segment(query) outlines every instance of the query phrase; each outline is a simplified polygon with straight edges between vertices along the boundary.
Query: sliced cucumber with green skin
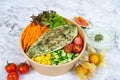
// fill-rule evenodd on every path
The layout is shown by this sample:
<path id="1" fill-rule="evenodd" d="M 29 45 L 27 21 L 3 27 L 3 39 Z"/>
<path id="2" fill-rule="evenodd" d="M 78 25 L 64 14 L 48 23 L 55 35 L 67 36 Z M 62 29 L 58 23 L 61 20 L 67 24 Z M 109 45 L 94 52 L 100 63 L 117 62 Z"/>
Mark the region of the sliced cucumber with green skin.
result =
<path id="1" fill-rule="evenodd" d="M 68 60 L 64 60 L 60 62 L 59 61 L 58 65 L 63 64 L 68 62 Z"/>
<path id="2" fill-rule="evenodd" d="M 58 65 L 66 63 L 71 61 L 78 56 L 78 54 L 70 53 L 65 53 L 64 50 L 59 50 L 50 54 L 52 54 L 51 64 L 54 65 Z"/>
<path id="3" fill-rule="evenodd" d="M 68 52 L 67 57 L 71 59 L 75 54 L 73 53 L 69 53 Z"/>
<path id="4" fill-rule="evenodd" d="M 66 60 L 69 62 L 73 60 L 71 59 Z"/>
<path id="5" fill-rule="evenodd" d="M 64 57 L 65 55 L 66 57 L 66 53 L 63 51 L 64 52 L 60 55 Z"/>
<path id="6" fill-rule="evenodd" d="M 55 55 L 54 58 L 57 59 L 60 57 L 57 55 Z"/>
<path id="7" fill-rule="evenodd" d="M 52 55 L 54 56 L 58 54 L 59 53 L 53 52 Z"/>
<path id="8" fill-rule="evenodd" d="M 75 57 L 79 56 L 79 53 L 74 55 L 77 56 Z"/>

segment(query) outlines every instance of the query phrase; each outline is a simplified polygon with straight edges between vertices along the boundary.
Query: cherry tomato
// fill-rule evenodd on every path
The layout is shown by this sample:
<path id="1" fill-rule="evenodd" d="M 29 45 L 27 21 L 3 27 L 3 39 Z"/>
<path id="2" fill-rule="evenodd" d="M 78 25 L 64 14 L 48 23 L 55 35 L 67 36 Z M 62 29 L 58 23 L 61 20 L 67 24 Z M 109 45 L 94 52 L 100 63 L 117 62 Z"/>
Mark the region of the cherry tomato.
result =
<path id="1" fill-rule="evenodd" d="M 83 47 L 81 46 L 83 45 L 75 44 L 73 46 L 73 52 L 76 53 L 80 53 L 81 52 Z"/>
<path id="2" fill-rule="evenodd" d="M 7 76 L 7 80 L 19 80 L 19 76 L 17 72 L 10 72 Z"/>
<path id="3" fill-rule="evenodd" d="M 24 74 L 28 72 L 29 70 L 29 65 L 28 64 L 24 62 L 25 63 L 20 63 L 18 66 L 18 72 L 22 74 Z"/>
<path id="4" fill-rule="evenodd" d="M 12 72 L 16 72 L 16 70 L 17 68 L 15 63 L 8 63 L 7 61 L 7 65 L 5 67 L 6 72 L 8 73 Z"/>
<path id="5" fill-rule="evenodd" d="M 78 44 L 82 45 L 83 43 L 83 41 L 80 35 L 77 35 L 73 41 L 74 44 Z"/>
<path id="6" fill-rule="evenodd" d="M 63 48 L 64 52 L 69 53 L 71 52 L 73 48 L 73 44 L 72 43 L 67 45 Z"/>

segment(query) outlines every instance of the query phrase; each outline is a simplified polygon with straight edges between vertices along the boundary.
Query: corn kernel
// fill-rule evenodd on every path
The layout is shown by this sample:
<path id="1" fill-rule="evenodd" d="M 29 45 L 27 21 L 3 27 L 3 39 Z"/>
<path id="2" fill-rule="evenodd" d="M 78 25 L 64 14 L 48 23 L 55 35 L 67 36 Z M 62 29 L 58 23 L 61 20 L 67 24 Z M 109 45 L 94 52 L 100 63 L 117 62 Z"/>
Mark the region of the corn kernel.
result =
<path id="1" fill-rule="evenodd" d="M 37 61 L 39 59 L 37 57 L 33 60 Z"/>
<path id="2" fill-rule="evenodd" d="M 47 64 L 47 61 L 44 61 L 44 64 Z"/>
<path id="3" fill-rule="evenodd" d="M 41 58 L 44 58 L 46 56 L 42 55 Z"/>
<path id="4" fill-rule="evenodd" d="M 43 61 L 40 60 L 36 62 L 40 63 Z"/>
<path id="5" fill-rule="evenodd" d="M 33 56 L 32 60 L 36 59 L 34 58 Z"/>
<path id="6" fill-rule="evenodd" d="M 38 57 L 38 60 L 41 60 L 41 57 Z"/>
<path id="7" fill-rule="evenodd" d="M 51 57 L 51 54 L 49 53 L 45 55 L 48 57 Z"/>
<path id="8" fill-rule="evenodd" d="M 50 60 L 50 57 L 47 57 L 46 55 L 45 60 Z"/>
<path id="9" fill-rule="evenodd" d="M 47 61 L 47 64 L 50 65 L 50 61 Z"/>
<path id="10" fill-rule="evenodd" d="M 41 62 L 41 64 L 44 64 L 44 62 Z"/>
<path id="11" fill-rule="evenodd" d="M 44 62 L 45 60 L 43 57 L 41 61 Z"/>

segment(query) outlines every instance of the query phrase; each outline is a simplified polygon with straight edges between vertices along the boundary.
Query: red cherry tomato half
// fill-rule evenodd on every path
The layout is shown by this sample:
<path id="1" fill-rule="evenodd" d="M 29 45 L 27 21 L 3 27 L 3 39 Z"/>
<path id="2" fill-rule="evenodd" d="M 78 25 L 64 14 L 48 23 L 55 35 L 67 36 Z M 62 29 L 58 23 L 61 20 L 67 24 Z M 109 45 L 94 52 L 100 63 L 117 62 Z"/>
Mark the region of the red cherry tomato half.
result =
<path id="1" fill-rule="evenodd" d="M 82 50 L 83 46 L 79 44 L 74 44 L 73 47 L 73 52 L 76 53 L 80 53 Z"/>
<path id="2" fill-rule="evenodd" d="M 83 41 L 81 36 L 79 35 L 78 35 L 74 38 L 73 42 L 74 44 L 78 44 L 83 45 Z"/>
<path id="3" fill-rule="evenodd" d="M 25 63 L 20 63 L 18 66 L 18 72 L 22 74 L 24 74 L 28 73 L 29 69 L 29 65 L 28 64 L 24 62 Z"/>
<path id="4" fill-rule="evenodd" d="M 73 48 L 73 44 L 72 43 L 67 45 L 63 48 L 64 52 L 69 53 L 71 53 Z"/>
<path id="5" fill-rule="evenodd" d="M 7 80 L 19 80 L 19 76 L 17 72 L 10 72 L 7 76 Z"/>
<path id="6" fill-rule="evenodd" d="M 17 68 L 15 63 L 8 63 L 7 61 L 7 65 L 5 67 L 6 72 L 8 73 L 12 72 L 16 72 L 16 70 Z"/>

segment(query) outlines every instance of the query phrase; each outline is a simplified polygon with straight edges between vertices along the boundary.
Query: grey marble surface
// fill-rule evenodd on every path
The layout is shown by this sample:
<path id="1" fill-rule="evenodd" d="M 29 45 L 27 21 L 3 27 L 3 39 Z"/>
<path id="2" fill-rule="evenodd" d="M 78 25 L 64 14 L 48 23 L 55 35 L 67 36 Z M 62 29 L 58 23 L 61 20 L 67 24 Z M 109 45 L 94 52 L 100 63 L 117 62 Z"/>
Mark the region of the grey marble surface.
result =
<path id="1" fill-rule="evenodd" d="M 33 14 L 35 14 L 35 15 L 43 11 L 44 10 L 54 10 L 61 15 L 72 20 L 74 16 L 80 15 L 86 18 L 94 27 L 98 27 L 110 30 L 115 36 L 114 39 L 113 43 L 110 49 L 105 58 L 109 66 L 105 69 L 101 69 L 97 74 L 96 72 L 96 77 L 90 80 L 119 80 L 120 78 L 120 0 L 0 0 L 0 80 L 6 80 L 6 76 L 7 74 L 4 69 L 5 64 L 6 66 L 6 61 L 14 62 L 17 64 L 26 60 L 24 56 L 21 53 L 21 51 L 19 47 L 19 37 L 22 30 L 31 20 L 30 16 Z M 72 71 L 64 75 L 59 76 L 55 77 L 51 77 L 40 74 L 31 68 L 30 73 L 25 75 L 20 75 L 20 80 L 49 80 L 79 80 L 76 76 L 74 72 Z"/>

